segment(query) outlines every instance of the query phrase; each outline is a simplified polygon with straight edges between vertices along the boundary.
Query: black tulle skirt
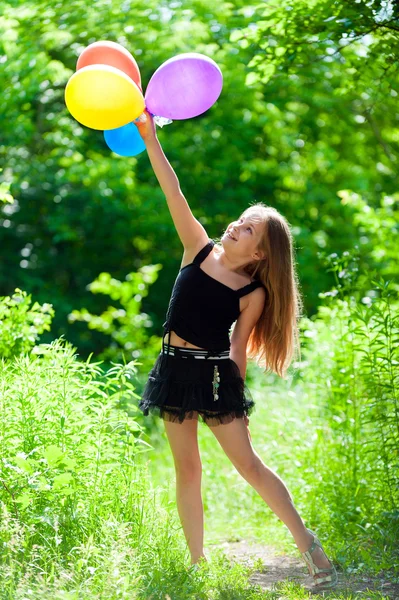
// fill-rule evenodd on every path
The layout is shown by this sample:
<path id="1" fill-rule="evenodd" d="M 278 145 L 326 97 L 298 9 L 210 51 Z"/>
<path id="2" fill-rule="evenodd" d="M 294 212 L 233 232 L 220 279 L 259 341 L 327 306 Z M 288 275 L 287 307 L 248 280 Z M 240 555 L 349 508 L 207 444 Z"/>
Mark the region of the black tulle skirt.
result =
<path id="1" fill-rule="evenodd" d="M 182 423 L 186 419 L 197 419 L 199 415 L 203 422 L 211 426 L 230 423 L 233 419 L 248 416 L 253 412 L 255 404 L 250 391 L 241 375 L 237 364 L 228 356 L 229 350 L 218 353 L 175 346 L 165 343 L 155 363 L 148 376 L 139 405 L 145 416 L 150 413 L 169 421 Z"/>

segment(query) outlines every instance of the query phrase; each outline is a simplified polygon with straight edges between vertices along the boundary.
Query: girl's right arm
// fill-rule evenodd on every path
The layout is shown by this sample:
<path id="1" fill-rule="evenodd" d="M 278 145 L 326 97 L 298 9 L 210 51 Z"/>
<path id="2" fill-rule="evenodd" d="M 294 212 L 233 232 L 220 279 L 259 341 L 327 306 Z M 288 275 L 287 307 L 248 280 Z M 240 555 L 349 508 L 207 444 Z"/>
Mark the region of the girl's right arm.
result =
<path id="1" fill-rule="evenodd" d="M 208 234 L 200 222 L 194 217 L 188 204 L 180 188 L 179 180 L 164 153 L 157 137 L 155 128 L 155 124 L 151 115 L 145 110 L 136 122 L 134 121 L 145 144 L 152 167 L 166 198 L 168 206 L 178 234 L 185 249 L 189 250 L 198 248 L 198 246 L 205 245 L 208 241 Z"/>

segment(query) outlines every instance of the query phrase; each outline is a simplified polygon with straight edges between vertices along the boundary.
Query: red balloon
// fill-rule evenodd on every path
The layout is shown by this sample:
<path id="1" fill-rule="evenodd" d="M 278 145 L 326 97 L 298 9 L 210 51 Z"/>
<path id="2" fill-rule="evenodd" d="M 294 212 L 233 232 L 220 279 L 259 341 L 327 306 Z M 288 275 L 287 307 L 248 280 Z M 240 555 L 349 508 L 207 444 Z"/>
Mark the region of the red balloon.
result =
<path id="1" fill-rule="evenodd" d="M 77 61 L 76 70 L 78 70 L 89 65 L 100 64 L 112 66 L 120 70 L 130 77 L 137 85 L 142 92 L 140 71 L 136 61 L 130 52 L 121 45 L 111 41 L 99 41 L 91 44 L 83 50 Z"/>

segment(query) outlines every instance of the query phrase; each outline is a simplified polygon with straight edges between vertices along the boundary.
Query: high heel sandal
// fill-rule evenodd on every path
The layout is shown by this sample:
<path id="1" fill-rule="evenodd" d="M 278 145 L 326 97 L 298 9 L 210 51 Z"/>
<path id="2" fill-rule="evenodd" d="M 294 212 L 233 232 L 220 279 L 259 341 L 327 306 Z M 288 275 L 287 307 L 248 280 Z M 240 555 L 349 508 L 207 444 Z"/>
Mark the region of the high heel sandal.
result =
<path id="1" fill-rule="evenodd" d="M 330 560 L 332 566 L 329 568 L 319 568 L 314 562 L 310 554 L 315 550 L 317 546 L 321 548 L 327 559 L 329 560 L 318 538 L 314 532 L 307 528 L 314 538 L 312 543 L 308 550 L 302 553 L 301 554 L 305 561 L 314 580 L 314 584 L 313 588 L 316 590 L 328 589 L 334 587 L 338 581 L 338 575 L 334 566 Z M 319 573 L 324 573 L 327 575 L 323 577 L 316 577 L 314 576 Z"/>

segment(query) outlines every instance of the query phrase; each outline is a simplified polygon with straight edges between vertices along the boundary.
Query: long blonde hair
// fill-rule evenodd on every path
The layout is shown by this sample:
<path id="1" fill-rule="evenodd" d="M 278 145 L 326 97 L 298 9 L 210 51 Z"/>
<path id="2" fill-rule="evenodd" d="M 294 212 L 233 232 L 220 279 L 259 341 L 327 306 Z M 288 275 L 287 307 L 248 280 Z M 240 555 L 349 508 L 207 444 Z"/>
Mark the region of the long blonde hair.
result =
<path id="1" fill-rule="evenodd" d="M 246 350 L 247 356 L 256 360 L 258 365 L 264 359 L 265 372 L 272 371 L 284 379 L 292 360 L 300 357 L 300 346 L 298 322 L 302 315 L 303 305 L 297 273 L 296 273 L 293 237 L 289 223 L 275 208 L 268 206 L 261 202 L 257 202 L 246 209 L 242 216 L 257 216 L 264 225 L 263 233 L 257 249 L 265 257 L 247 265 L 243 269 L 251 278 L 262 282 L 267 292 L 263 311 L 249 337 Z M 215 243 L 217 251 L 222 251 L 221 243 Z"/>

